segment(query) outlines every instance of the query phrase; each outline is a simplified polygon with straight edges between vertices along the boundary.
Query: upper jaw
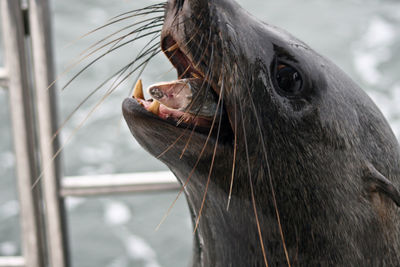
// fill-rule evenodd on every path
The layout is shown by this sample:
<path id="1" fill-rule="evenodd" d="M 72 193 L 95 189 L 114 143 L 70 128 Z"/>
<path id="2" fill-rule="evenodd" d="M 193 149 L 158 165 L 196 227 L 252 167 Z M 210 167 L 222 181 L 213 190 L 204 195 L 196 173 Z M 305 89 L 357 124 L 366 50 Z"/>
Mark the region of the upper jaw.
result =
<path id="1" fill-rule="evenodd" d="M 163 82 L 155 84 L 149 87 L 149 91 L 154 90 L 156 93 L 149 92 L 154 99 L 146 100 L 143 93 L 143 87 L 140 80 L 135 87 L 133 98 L 148 111 L 156 116 L 169 122 L 175 123 L 175 126 L 197 129 L 206 128 L 210 130 L 214 125 L 218 126 L 222 117 L 221 110 L 223 110 L 222 105 L 218 99 L 219 96 L 212 97 L 216 91 L 212 81 L 208 81 L 198 66 L 193 61 L 191 54 L 187 51 L 187 47 L 177 38 L 174 39 L 170 32 L 166 33 L 163 29 L 163 36 L 161 42 L 161 48 L 169 60 L 176 69 L 178 76 L 178 80 L 169 82 Z M 197 94 L 191 95 L 191 101 L 188 102 L 185 98 L 180 96 L 184 87 L 187 91 L 187 86 L 181 86 L 185 83 L 189 83 L 191 89 L 197 88 Z M 160 97 L 159 94 L 167 97 Z"/>
<path id="2" fill-rule="evenodd" d="M 178 79 L 189 78 L 200 78 L 204 79 L 205 77 L 202 71 L 198 68 L 198 64 L 195 64 L 191 54 L 186 48 L 185 44 L 180 40 L 174 36 L 170 33 L 165 33 L 162 38 L 161 45 L 162 50 L 171 63 L 177 69 Z"/>
<path id="3" fill-rule="evenodd" d="M 178 30 L 176 27 L 169 26 L 168 22 L 165 22 L 162 32 L 161 39 L 161 47 L 163 52 L 167 58 L 175 68 L 177 72 L 178 79 L 189 79 L 194 78 L 203 80 L 210 87 L 206 89 L 213 91 L 217 98 L 221 98 L 221 80 L 220 73 L 215 70 L 223 68 L 221 58 L 211 52 L 209 46 L 213 38 L 204 37 L 202 42 L 197 43 L 192 40 L 192 36 L 186 36 L 184 29 L 186 25 L 182 25 Z M 230 114 L 225 112 L 230 109 L 224 108 L 227 102 L 221 101 L 220 105 L 224 105 L 223 109 L 227 116 L 229 122 L 233 121 Z M 214 62 L 211 70 L 210 68 L 210 62 Z M 230 90 L 226 88 L 224 97 L 227 98 L 226 91 Z M 233 130 L 232 123 L 229 127 Z M 195 33 L 198 35 L 201 33 L 197 32 Z M 224 87 L 228 87 L 226 83 Z"/>
<path id="4" fill-rule="evenodd" d="M 125 100 L 123 107 L 125 117 L 130 125 L 130 118 L 137 118 L 136 114 L 140 114 L 141 118 L 145 117 L 149 120 L 157 119 L 161 123 L 165 123 L 176 128 L 191 129 L 195 129 L 195 132 L 202 134 L 210 134 L 211 138 L 218 132 L 212 129 L 220 126 L 226 136 L 232 136 L 232 126 L 228 123 L 231 121 L 230 114 L 225 113 L 225 107 L 221 107 L 223 101 L 218 105 L 218 109 L 213 116 L 206 118 L 199 118 L 200 116 L 189 116 L 190 120 L 183 120 L 187 112 L 178 111 L 154 100 L 145 100 L 141 92 L 140 96 L 136 95 L 132 98 Z M 208 71 L 206 62 L 210 60 L 202 58 L 202 64 L 195 63 L 193 48 L 187 45 L 187 38 L 183 33 L 186 23 L 179 28 L 172 26 L 174 24 L 171 10 L 166 10 L 167 14 L 165 20 L 161 36 L 161 46 L 162 50 L 177 71 L 178 81 L 182 79 L 199 79 L 208 84 L 207 90 L 213 91 L 216 95 L 216 100 L 218 100 L 219 89 L 216 81 L 208 79 L 214 75 L 203 74 Z M 225 114 L 220 114 L 218 110 L 223 110 Z M 223 122 L 218 120 L 223 117 Z M 135 108 L 132 110 L 133 104 Z M 197 117 L 197 119 L 192 118 Z"/>

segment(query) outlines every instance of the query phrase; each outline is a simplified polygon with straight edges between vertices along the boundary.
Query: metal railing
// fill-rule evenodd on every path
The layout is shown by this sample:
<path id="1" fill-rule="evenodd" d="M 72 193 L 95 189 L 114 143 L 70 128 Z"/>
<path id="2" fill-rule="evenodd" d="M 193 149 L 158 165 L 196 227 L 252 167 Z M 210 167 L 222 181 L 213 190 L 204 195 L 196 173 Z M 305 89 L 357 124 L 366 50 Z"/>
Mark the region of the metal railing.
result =
<path id="1" fill-rule="evenodd" d="M 23 257 L 1 257 L 0 260 L 0 266 L 5 267 L 21 267 L 28 266 L 30 265 L 26 265 L 25 260 Z"/>
<path id="2" fill-rule="evenodd" d="M 8 86 L 8 77 L 7 72 L 5 68 L 0 68 L 0 87 L 3 87 L 7 88 Z"/>
<path id="3" fill-rule="evenodd" d="M 56 118 L 57 108 L 54 90 L 47 90 L 48 85 L 54 80 L 51 35 L 51 25 L 48 0 L 27 0 L 27 7 L 23 8 L 20 0 L 0 0 L 5 58 L 6 66 L 0 69 L 0 86 L 8 88 L 9 92 L 10 109 L 14 140 L 14 146 L 16 161 L 22 237 L 22 257 L 0 257 L 0 267 L 69 267 L 69 260 L 64 203 L 65 198 L 71 196 L 86 196 L 140 192 L 176 190 L 179 186 L 172 174 L 168 172 L 127 174 L 61 178 L 58 160 L 51 160 L 58 148 L 58 141 L 52 142 L 52 137 L 56 130 Z M 37 186 L 33 186 L 40 175 L 42 178 Z"/>
<path id="4" fill-rule="evenodd" d="M 90 196 L 110 194 L 133 193 L 178 190 L 180 187 L 174 175 L 170 172 L 148 172 L 146 173 L 120 174 L 106 175 L 71 177 L 63 178 L 60 193 L 62 197 L 75 196 Z"/>

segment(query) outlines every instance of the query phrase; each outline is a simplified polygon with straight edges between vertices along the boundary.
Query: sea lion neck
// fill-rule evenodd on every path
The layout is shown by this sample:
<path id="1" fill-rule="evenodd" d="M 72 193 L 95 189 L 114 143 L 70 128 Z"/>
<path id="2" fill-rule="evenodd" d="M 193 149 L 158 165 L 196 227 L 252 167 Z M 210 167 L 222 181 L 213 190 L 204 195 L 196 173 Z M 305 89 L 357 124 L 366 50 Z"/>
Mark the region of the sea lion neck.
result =
<path id="1" fill-rule="evenodd" d="M 228 199 L 231 174 L 225 171 L 230 165 L 231 158 L 227 157 L 223 160 L 216 159 L 217 164 L 212 173 L 211 180 L 207 186 L 207 181 L 209 166 L 200 165 L 185 188 L 185 194 L 188 202 L 194 228 L 196 229 L 194 235 L 194 245 L 193 266 L 243 266 L 243 264 L 251 266 L 264 266 L 263 254 L 256 230 L 258 226 L 269 230 L 264 232 L 266 244 L 275 246 L 279 245 L 279 232 L 272 206 L 260 204 L 270 202 L 271 198 L 267 195 L 268 200 L 264 199 L 265 195 L 258 189 L 268 190 L 261 180 L 256 193 L 257 200 L 258 220 L 255 218 L 248 173 L 241 171 L 235 174 L 235 182 L 231 199 Z M 181 183 L 186 183 L 188 174 L 180 168 L 170 168 Z M 277 265 L 285 263 L 284 253 L 281 248 L 279 253 L 274 253 L 274 257 L 270 259 Z"/>

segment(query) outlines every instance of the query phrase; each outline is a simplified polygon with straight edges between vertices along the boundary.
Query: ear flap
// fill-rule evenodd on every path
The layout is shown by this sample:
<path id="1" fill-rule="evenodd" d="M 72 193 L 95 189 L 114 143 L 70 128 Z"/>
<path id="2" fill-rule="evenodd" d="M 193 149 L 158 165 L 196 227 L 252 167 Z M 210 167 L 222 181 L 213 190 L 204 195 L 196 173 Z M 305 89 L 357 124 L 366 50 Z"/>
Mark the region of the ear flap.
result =
<path id="1" fill-rule="evenodd" d="M 366 183 L 367 189 L 371 192 L 376 192 L 380 193 L 384 195 L 390 199 L 399 207 L 400 207 L 400 193 L 398 189 L 393 185 L 391 181 L 390 181 L 378 171 L 370 164 L 368 164 L 368 167 L 364 174 L 363 178 Z"/>

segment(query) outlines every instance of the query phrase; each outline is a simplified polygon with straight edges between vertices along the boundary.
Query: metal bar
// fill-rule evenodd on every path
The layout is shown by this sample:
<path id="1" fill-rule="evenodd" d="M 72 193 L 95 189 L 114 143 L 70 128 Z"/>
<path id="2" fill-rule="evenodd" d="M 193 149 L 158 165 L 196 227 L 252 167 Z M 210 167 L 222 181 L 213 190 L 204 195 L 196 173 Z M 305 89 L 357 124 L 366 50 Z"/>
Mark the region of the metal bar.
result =
<path id="1" fill-rule="evenodd" d="M 8 78 L 8 74 L 5 68 L 0 68 L 0 87 L 7 88 L 8 86 L 8 82 L 9 82 Z"/>
<path id="2" fill-rule="evenodd" d="M 35 134 L 32 116 L 33 112 L 32 105 L 32 98 L 29 86 L 27 71 L 28 62 L 25 45 L 24 27 L 21 8 L 20 1 L 12 0 L 0 0 L 2 21 L 6 68 L 13 71 L 9 78 L 9 87 L 10 107 L 14 140 L 14 144 L 17 168 L 18 188 L 20 204 L 20 209 L 22 233 L 22 248 L 24 257 L 29 267 L 41 267 L 45 266 L 43 259 L 43 238 L 40 229 L 40 211 L 39 206 L 41 202 L 39 187 L 32 190 L 31 188 L 33 181 L 38 175 L 36 164 L 37 160 L 35 152 Z"/>
<path id="3" fill-rule="evenodd" d="M 63 267 L 69 266 L 68 247 L 65 220 L 65 213 L 63 201 L 59 194 L 60 172 L 59 163 L 58 159 L 52 161 L 52 159 L 59 147 L 57 139 L 52 143 L 53 136 L 56 131 L 57 107 L 54 87 L 49 90 L 48 86 L 55 80 L 54 69 L 50 9 L 48 0 L 29 0 L 28 4 L 29 12 L 29 21 L 32 44 L 32 51 L 34 70 L 34 75 L 36 94 L 36 104 L 39 128 L 40 146 L 42 161 L 42 170 L 43 176 L 42 181 L 44 202 L 46 209 L 46 221 L 48 250 L 50 261 L 50 266 Z"/>
<path id="4" fill-rule="evenodd" d="M 91 176 L 71 177 L 63 178 L 62 183 L 61 195 L 65 197 L 70 196 L 89 196 L 102 195 L 126 193 L 136 193 L 160 191 L 179 190 L 180 186 L 174 176 L 171 172 L 155 172 L 151 173 L 118 174 L 108 175 Z"/>
<path id="5" fill-rule="evenodd" d="M 0 267 L 22 267 L 26 266 L 25 263 L 25 261 L 23 257 L 0 257 Z"/>

